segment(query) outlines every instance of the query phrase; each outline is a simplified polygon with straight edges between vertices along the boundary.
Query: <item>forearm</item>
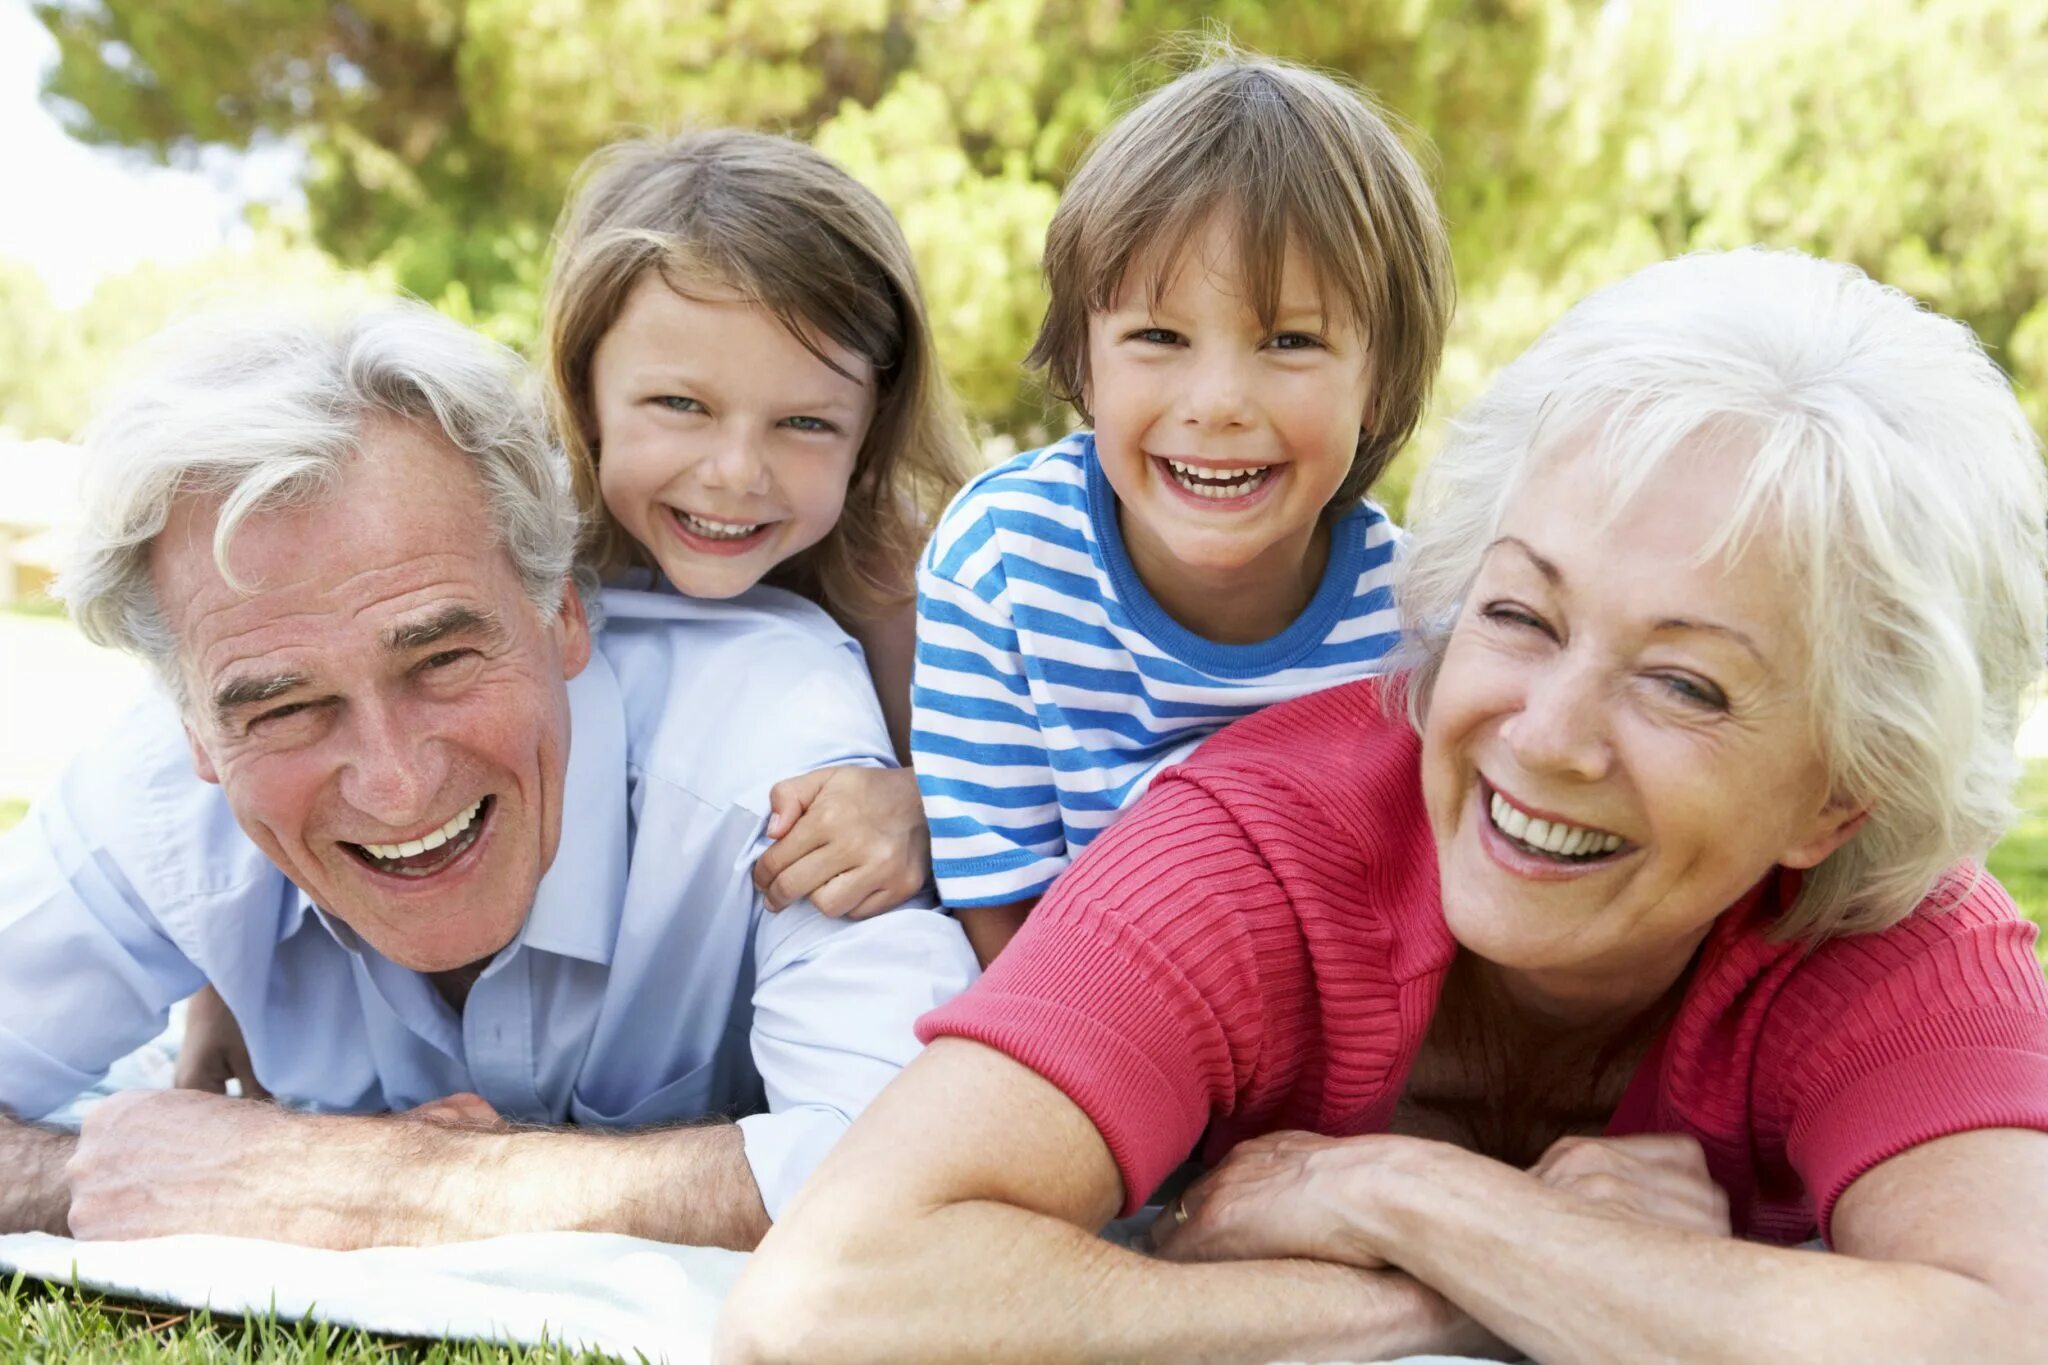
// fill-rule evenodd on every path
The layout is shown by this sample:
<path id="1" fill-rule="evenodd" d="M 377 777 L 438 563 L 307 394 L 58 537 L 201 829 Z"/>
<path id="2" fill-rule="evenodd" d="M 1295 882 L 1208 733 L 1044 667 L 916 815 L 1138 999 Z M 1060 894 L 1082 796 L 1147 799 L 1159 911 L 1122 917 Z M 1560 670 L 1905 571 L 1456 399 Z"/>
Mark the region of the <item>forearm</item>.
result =
<path id="1" fill-rule="evenodd" d="M 1038 898 L 1033 898 L 1004 905 L 958 910 L 956 916 L 982 967 L 987 967 L 1023 926 Z"/>
<path id="2" fill-rule="evenodd" d="M 380 1242 L 425 1243 L 475 1239 L 520 1232 L 571 1230 L 612 1232 L 667 1242 L 751 1250 L 768 1229 L 769 1220 L 745 1156 L 740 1130 L 727 1122 L 617 1134 L 580 1130 L 523 1128 L 487 1132 L 377 1119 L 395 1146 L 392 1176 L 360 1190 L 366 1208 L 378 1209 Z"/>
<path id="3" fill-rule="evenodd" d="M 67 1236 L 70 1190 L 65 1168 L 76 1144 L 71 1134 L 24 1125 L 0 1116 L 0 1234 L 41 1231 Z"/>
<path id="4" fill-rule="evenodd" d="M 770 1272 L 741 1280 L 721 1319 L 721 1359 L 814 1361 L 919 1360 L 1164 1359 L 1198 1361 L 1385 1358 L 1424 1352 L 1484 1353 L 1494 1343 L 1439 1296 L 1400 1272 L 1359 1270 L 1304 1261 L 1175 1264 L 1139 1256 L 1053 1218 L 1002 1204 L 978 1201 L 937 1208 L 909 1218 L 877 1217 L 867 1210 L 824 1220 L 808 1209 L 799 1241 L 771 1245 L 778 1254 Z"/>
<path id="5" fill-rule="evenodd" d="M 1707 1361 L 1923 1359 L 2025 1360 L 2039 1350 L 2039 1324 L 1980 1281 L 1929 1266 L 1782 1249 L 1616 1217 L 1574 1194 L 1548 1188 L 1524 1173 L 1467 1153 L 1421 1171 L 1396 1162 L 1375 1169 L 1376 1197 L 1360 1201 L 1361 1235 L 1381 1254 L 1538 1359 L 1630 1361 L 1653 1358 Z"/>

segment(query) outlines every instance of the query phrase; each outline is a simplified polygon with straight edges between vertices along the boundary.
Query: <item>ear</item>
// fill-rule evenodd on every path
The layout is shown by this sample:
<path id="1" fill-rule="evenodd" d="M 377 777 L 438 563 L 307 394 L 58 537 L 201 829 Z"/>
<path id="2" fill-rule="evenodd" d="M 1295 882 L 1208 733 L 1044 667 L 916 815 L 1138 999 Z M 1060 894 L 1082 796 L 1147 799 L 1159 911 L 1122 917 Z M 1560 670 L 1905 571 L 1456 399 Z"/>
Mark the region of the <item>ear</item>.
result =
<path id="1" fill-rule="evenodd" d="M 553 624 L 562 656 L 564 680 L 573 679 L 581 673 L 589 662 L 592 646 L 587 615 L 583 601 L 572 580 L 565 584 L 563 604 Z"/>
<path id="2" fill-rule="evenodd" d="M 208 783 L 218 785 L 220 781 L 218 773 L 202 742 L 190 723 L 185 722 L 182 727 L 192 759 L 195 773 L 200 779 Z"/>
<path id="3" fill-rule="evenodd" d="M 1789 868 L 1805 870 L 1818 865 L 1852 838 L 1870 816 L 1870 809 L 1852 807 L 1846 802 L 1837 800 L 1823 808 L 1801 833 L 1803 838 L 1779 856 L 1778 863 Z"/>

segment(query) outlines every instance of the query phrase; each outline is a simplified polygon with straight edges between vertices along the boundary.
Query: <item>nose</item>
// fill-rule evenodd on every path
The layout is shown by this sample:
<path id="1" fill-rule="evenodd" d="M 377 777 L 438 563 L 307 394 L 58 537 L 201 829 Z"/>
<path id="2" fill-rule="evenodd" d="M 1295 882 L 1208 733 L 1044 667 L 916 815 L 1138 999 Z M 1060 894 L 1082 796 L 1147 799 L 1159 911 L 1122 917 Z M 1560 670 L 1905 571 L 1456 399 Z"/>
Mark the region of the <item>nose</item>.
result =
<path id="1" fill-rule="evenodd" d="M 1528 773 L 1565 776 L 1588 782 L 1600 780 L 1610 769 L 1612 754 L 1606 716 L 1612 701 L 1590 664 L 1560 657 L 1529 680 L 1519 708 L 1503 723 L 1501 735 L 1520 766 Z"/>
<path id="2" fill-rule="evenodd" d="M 1217 346 L 1198 356 L 1183 399 L 1183 420 L 1186 426 L 1200 430 L 1231 430 L 1248 424 L 1250 412 L 1249 359 L 1230 347 Z"/>
<path id="3" fill-rule="evenodd" d="M 420 725 L 409 721 L 402 710 L 379 700 L 356 703 L 346 732 L 353 748 L 341 770 L 340 793 L 349 806 L 383 825 L 386 833 L 412 833 L 432 812 L 432 804 L 445 784 L 449 769 L 441 745 Z"/>
<path id="4" fill-rule="evenodd" d="M 769 492 L 768 465 L 759 441 L 750 433 L 735 431 L 723 437 L 700 468 L 700 480 L 706 487 L 728 492 L 759 496 Z"/>

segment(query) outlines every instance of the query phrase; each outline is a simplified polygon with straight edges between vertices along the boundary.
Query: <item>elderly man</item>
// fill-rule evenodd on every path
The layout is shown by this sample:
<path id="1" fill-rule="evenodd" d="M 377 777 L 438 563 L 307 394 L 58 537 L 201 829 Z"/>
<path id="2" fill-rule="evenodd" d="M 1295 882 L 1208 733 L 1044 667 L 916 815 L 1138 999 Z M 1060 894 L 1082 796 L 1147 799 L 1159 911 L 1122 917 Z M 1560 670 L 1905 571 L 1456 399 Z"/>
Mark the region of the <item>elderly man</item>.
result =
<path id="1" fill-rule="evenodd" d="M 328 323 L 237 323 L 175 338 L 158 370 L 111 407 L 89 439 L 88 513 L 66 594 L 84 630 L 154 661 L 172 696 L 117 719 L 0 850 L 0 1228 L 116 1238 L 203 1230 L 343 1246 L 461 1239 L 545 1228 L 601 1229 L 702 1244 L 749 1248 L 841 1131 L 916 1050 L 912 1020 L 965 987 L 975 968 L 962 934 L 926 903 L 858 923 L 826 918 L 806 903 L 769 915 L 751 879 L 776 780 L 828 764 L 889 762 L 890 744 L 857 651 L 814 607 L 768 591 L 728 604 L 617 590 L 587 599 L 574 578 L 578 521 L 565 473 L 506 354 L 421 307 L 385 306 Z M 87 1087 L 206 981 L 241 1021 L 257 1074 L 287 1108 L 185 1092 L 122 1094 L 98 1107 L 77 1137 L 31 1125 Z M 387 1117 L 425 1105 L 445 1122 Z"/>

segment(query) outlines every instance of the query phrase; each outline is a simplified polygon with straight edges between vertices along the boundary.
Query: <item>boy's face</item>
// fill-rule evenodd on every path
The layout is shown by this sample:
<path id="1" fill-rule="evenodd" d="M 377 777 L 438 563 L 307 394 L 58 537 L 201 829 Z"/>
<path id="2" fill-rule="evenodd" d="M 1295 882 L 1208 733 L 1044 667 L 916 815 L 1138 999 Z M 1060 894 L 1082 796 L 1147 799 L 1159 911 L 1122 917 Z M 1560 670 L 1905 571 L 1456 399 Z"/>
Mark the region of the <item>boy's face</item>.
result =
<path id="1" fill-rule="evenodd" d="M 1198 577 L 1320 572 L 1319 518 L 1352 466 L 1373 385 L 1364 336 L 1340 306 L 1327 310 L 1306 256 L 1291 245 L 1284 263 L 1278 312 L 1270 329 L 1261 325 L 1240 275 L 1234 222 L 1219 212 L 1191 239 L 1158 300 L 1146 298 L 1158 262 L 1141 254 L 1128 269 L 1116 300 L 1089 318 L 1089 379 L 1084 396 L 1095 423 L 1098 458 L 1122 508 L 1121 523 L 1134 565 L 1156 593 L 1176 571 Z"/>

